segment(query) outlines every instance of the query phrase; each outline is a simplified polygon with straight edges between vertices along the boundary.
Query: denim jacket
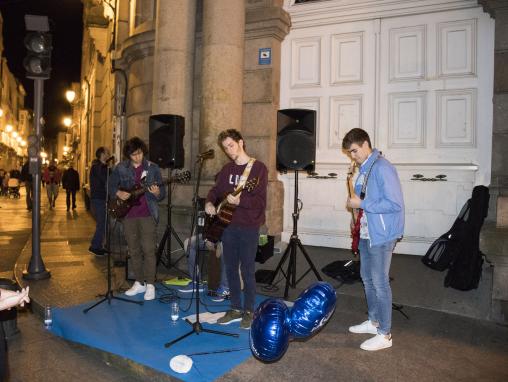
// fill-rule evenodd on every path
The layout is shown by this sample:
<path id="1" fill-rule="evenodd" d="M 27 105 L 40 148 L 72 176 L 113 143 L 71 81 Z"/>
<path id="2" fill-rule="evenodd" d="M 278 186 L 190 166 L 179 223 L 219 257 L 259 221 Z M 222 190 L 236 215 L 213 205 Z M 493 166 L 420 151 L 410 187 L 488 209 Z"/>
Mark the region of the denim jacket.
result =
<path id="1" fill-rule="evenodd" d="M 371 246 L 375 246 L 390 241 L 402 238 L 404 229 L 404 203 L 400 181 L 395 168 L 391 163 L 382 156 L 378 150 L 374 149 L 369 158 L 361 165 L 359 174 L 355 186 L 355 194 L 360 195 L 364 178 L 369 170 L 372 163 L 378 158 L 372 169 L 367 181 L 366 195 L 360 206 L 364 211 L 367 217 L 369 237 Z"/>
<path id="2" fill-rule="evenodd" d="M 158 202 L 164 199 L 166 194 L 166 191 L 158 165 L 143 158 L 142 167 L 147 172 L 145 181 L 148 186 L 155 183 L 160 186 L 160 194 L 158 198 L 150 192 L 145 193 L 149 210 L 156 223 L 159 221 L 159 211 Z M 109 193 L 112 197 L 115 196 L 118 189 L 128 190 L 133 188 L 135 184 L 135 175 L 134 168 L 131 164 L 130 160 L 124 160 L 115 167 L 112 172 L 109 183 Z"/>

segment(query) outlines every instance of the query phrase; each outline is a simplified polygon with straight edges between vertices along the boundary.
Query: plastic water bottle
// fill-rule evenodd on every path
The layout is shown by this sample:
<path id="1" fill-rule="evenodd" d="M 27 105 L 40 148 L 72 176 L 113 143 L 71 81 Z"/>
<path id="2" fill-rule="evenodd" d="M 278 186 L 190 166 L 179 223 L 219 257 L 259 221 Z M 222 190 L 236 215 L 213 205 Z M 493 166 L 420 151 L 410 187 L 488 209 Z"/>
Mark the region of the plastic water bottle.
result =
<path id="1" fill-rule="evenodd" d="M 171 311 L 170 316 L 172 321 L 175 322 L 179 319 L 179 305 L 178 300 L 173 300 L 171 303 L 170 307 Z"/>
<path id="2" fill-rule="evenodd" d="M 47 328 L 51 327 L 52 323 L 52 313 L 51 306 L 47 305 L 45 306 L 44 315 L 44 324 L 46 328 Z"/>

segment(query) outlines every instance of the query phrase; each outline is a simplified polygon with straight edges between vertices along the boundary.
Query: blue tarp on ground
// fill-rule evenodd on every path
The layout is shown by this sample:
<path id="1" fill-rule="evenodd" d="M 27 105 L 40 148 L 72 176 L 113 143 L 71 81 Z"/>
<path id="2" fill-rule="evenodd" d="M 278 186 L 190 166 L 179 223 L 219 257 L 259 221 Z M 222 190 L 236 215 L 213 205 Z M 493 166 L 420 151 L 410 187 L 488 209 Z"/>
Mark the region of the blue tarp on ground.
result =
<path id="1" fill-rule="evenodd" d="M 53 312 L 53 323 L 50 331 L 68 340 L 76 342 L 121 356 L 186 381 L 212 381 L 252 356 L 249 346 L 248 330 L 240 329 L 238 321 L 227 325 L 203 324 L 204 328 L 239 334 L 239 338 L 207 333 L 193 334 L 167 349 L 164 344 L 175 339 L 191 330 L 191 326 L 181 319 L 175 324 L 171 322 L 169 305 L 155 300 L 140 305 L 112 299 L 110 304 L 106 301 L 84 314 L 83 309 L 92 306 L 94 302 L 66 308 L 55 308 Z M 180 374 L 173 371 L 169 366 L 170 359 L 176 355 L 244 348 L 245 350 L 223 353 L 193 356 L 193 366 L 187 374 Z M 211 312 L 225 311 L 229 306 L 229 302 L 215 303 L 202 292 L 201 297 L 206 306 L 201 305 L 199 312 L 203 313 L 207 309 Z M 195 300 L 180 300 L 180 309 L 191 308 L 186 312 L 181 312 L 180 317 L 195 314 Z M 191 293 L 180 294 L 180 298 L 189 298 Z M 158 285 L 158 296 L 166 290 Z M 257 303 L 265 299 L 261 296 L 257 296 Z M 142 294 L 132 299 L 142 300 Z M 127 297 L 122 294 L 117 297 Z"/>

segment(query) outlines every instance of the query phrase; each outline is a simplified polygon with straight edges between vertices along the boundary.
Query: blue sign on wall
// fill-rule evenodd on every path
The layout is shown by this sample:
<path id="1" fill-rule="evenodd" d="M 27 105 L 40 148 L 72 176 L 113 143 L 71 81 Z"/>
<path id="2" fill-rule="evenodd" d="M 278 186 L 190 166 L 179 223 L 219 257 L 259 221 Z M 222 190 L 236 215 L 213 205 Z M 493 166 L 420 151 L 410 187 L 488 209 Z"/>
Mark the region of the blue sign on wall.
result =
<path id="1" fill-rule="evenodd" d="M 271 48 L 261 48 L 259 49 L 258 58 L 258 64 L 261 65 L 270 65 L 271 63 Z"/>

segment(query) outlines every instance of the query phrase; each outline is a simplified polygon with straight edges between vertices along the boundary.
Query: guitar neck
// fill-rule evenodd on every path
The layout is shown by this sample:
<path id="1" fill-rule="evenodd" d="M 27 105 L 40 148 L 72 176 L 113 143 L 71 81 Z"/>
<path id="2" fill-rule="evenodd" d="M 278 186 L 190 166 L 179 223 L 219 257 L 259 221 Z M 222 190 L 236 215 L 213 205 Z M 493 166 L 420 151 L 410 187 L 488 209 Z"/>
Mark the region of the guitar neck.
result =
<path id="1" fill-rule="evenodd" d="M 234 196 L 238 195 L 242 190 L 243 192 L 244 186 L 241 186 L 241 187 L 229 194 L 233 196 Z M 227 201 L 227 197 L 221 201 L 217 207 L 217 210 L 220 210 L 224 205 L 228 203 Z"/>

